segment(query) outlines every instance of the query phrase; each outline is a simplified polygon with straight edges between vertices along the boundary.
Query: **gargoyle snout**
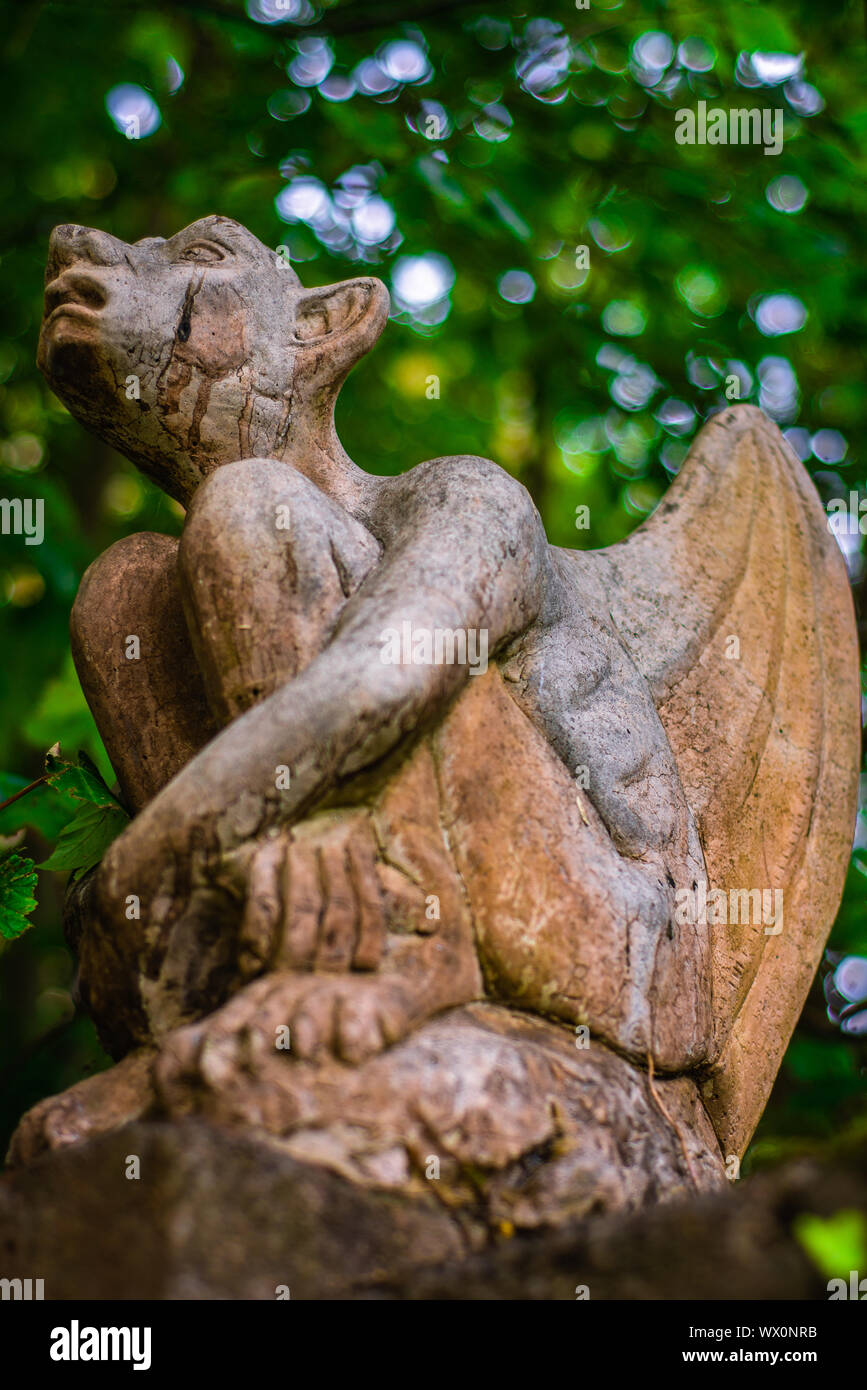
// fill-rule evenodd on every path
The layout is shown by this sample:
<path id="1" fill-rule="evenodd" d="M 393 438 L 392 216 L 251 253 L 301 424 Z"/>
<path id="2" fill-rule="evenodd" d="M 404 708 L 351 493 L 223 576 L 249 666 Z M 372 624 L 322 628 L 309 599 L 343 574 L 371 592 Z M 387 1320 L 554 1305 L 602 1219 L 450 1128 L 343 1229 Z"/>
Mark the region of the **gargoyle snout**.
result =
<path id="1" fill-rule="evenodd" d="M 47 285 L 66 269 L 80 262 L 92 265 L 115 265 L 125 260 L 126 246 L 122 241 L 102 231 L 74 224 L 63 224 L 56 226 L 50 237 L 45 279 Z"/>

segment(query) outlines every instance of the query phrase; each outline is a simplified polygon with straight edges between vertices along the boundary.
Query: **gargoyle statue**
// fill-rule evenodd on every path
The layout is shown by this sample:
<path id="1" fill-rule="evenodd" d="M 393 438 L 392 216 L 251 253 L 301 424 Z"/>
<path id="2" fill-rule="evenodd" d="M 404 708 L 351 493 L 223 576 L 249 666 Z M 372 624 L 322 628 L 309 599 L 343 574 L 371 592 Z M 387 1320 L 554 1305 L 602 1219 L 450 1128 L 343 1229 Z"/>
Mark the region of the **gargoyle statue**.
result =
<path id="1" fill-rule="evenodd" d="M 138 534 L 116 543 L 86 571 L 71 618 L 75 666 L 134 819 L 90 876 L 71 889 L 67 926 L 79 951 L 82 994 L 119 1066 L 30 1111 L 12 1144 L 14 1161 L 144 1115 L 198 1115 L 278 1136 L 291 1153 L 366 1183 L 484 1206 L 486 1220 L 530 1226 L 721 1184 L 755 1127 L 815 970 L 840 897 L 854 822 L 860 728 L 856 635 L 846 571 L 811 481 L 774 426 L 753 406 L 728 407 L 706 424 L 659 508 L 627 541 L 595 553 L 551 547 L 528 491 L 492 461 L 464 455 L 429 460 L 394 478 L 367 475 L 342 450 L 332 420 L 339 386 L 387 322 L 389 295 L 373 277 L 312 289 L 237 222 L 211 215 L 173 236 L 127 244 L 103 232 L 65 224 L 51 238 L 38 363 L 68 409 L 187 509 L 182 537 Z"/>

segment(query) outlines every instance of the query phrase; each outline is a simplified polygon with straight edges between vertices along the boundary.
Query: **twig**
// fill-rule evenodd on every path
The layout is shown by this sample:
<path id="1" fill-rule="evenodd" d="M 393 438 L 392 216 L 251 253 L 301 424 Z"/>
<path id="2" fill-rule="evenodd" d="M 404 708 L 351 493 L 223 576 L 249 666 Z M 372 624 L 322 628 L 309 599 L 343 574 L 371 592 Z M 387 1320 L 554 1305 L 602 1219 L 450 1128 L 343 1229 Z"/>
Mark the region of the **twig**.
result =
<path id="1" fill-rule="evenodd" d="M 41 784 L 47 781 L 48 774 L 44 774 L 37 779 L 21 789 L 10 797 L 0 803 L 0 813 Z"/>

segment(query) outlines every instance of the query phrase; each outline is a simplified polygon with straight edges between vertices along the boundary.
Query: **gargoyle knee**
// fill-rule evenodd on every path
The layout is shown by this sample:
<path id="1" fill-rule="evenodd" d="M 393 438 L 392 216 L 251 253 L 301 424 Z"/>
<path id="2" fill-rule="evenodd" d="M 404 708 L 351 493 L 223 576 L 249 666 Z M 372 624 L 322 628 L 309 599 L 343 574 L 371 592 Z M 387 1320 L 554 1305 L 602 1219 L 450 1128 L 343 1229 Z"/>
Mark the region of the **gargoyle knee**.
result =
<path id="1" fill-rule="evenodd" d="M 177 541 L 172 537 L 142 532 L 120 540 L 91 565 L 83 578 L 72 612 L 70 626 L 72 652 L 79 679 L 128 804 L 135 812 L 141 809 L 215 733 L 184 620 L 177 577 Z"/>
<path id="2" fill-rule="evenodd" d="M 291 465 L 268 459 L 252 459 L 222 466 L 201 487 L 191 507 L 180 544 L 179 565 L 184 606 L 193 643 L 216 719 L 225 724 L 300 672 L 326 645 L 344 604 L 379 558 L 380 546 L 365 528 Z"/>

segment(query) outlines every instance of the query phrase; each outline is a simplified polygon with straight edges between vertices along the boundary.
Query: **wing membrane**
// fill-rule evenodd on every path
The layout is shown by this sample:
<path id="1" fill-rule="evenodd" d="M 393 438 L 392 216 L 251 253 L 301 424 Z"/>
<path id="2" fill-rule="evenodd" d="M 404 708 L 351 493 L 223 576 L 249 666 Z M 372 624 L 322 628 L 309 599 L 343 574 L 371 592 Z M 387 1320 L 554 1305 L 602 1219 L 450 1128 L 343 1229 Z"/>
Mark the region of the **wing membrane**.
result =
<path id="1" fill-rule="evenodd" d="M 676 757 L 686 795 L 698 822 L 711 887 L 726 894 L 725 919 L 708 927 L 712 935 L 715 1043 L 703 1095 L 725 1153 L 742 1153 L 759 1117 L 818 964 L 842 891 L 854 825 L 860 746 L 860 713 L 857 642 L 847 571 L 810 479 L 776 428 L 756 408 L 743 406 L 722 412 L 705 427 L 659 509 L 629 540 L 600 553 L 612 617 L 649 685 Z M 756 914 L 756 901 L 739 895 L 758 891 L 770 894 Z M 782 893 L 782 921 L 771 922 L 776 893 Z M 751 922 L 733 921 L 751 903 Z"/>

